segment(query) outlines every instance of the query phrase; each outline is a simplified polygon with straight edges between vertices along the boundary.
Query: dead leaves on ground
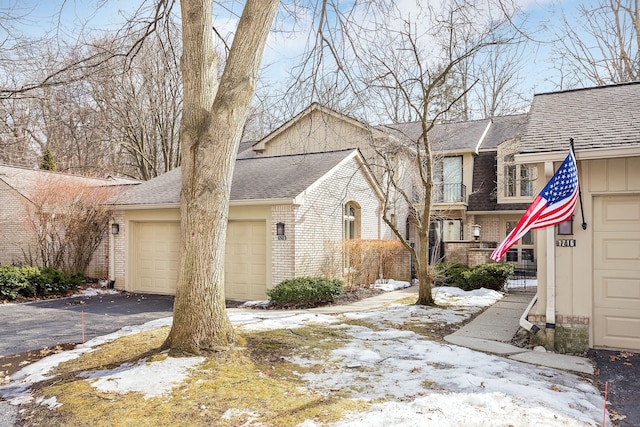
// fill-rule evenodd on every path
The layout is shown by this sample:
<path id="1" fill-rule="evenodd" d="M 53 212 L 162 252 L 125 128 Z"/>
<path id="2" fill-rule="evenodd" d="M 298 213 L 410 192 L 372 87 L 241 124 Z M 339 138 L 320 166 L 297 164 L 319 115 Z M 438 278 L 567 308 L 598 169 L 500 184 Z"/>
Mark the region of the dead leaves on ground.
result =
<path id="1" fill-rule="evenodd" d="M 618 355 L 614 354 L 610 355 L 609 358 L 611 362 L 615 362 L 621 360 L 622 360 L 624 365 L 627 366 L 631 366 L 633 365 L 630 359 L 637 356 L 637 354 L 635 353 L 630 352 L 626 351 L 623 351 L 617 354 Z"/>

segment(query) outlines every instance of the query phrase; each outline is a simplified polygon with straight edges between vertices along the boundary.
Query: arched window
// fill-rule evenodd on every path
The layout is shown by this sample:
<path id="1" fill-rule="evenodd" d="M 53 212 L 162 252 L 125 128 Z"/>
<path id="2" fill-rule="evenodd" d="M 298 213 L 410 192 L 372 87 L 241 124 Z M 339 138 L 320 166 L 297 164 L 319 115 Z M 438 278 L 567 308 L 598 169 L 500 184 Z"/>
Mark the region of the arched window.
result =
<path id="1" fill-rule="evenodd" d="M 353 202 L 348 202 L 344 207 L 344 219 L 343 236 L 345 240 L 354 239 L 360 239 L 360 207 L 357 203 Z"/>

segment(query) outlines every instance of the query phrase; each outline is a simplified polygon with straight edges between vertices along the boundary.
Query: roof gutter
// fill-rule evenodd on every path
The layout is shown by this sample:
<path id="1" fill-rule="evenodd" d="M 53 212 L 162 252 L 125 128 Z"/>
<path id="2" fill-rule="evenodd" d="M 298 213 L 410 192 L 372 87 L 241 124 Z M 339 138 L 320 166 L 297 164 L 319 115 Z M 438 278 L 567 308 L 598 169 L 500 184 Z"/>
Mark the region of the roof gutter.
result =
<path id="1" fill-rule="evenodd" d="M 289 205 L 296 204 L 296 200 L 289 198 L 280 198 L 276 199 L 258 199 L 236 200 L 230 200 L 230 206 L 248 206 L 259 205 L 263 206 L 268 205 Z M 180 203 L 174 203 L 154 204 L 142 204 L 122 205 L 112 204 L 111 207 L 115 210 L 142 210 L 165 209 L 176 209 L 180 207 Z"/>
<path id="2" fill-rule="evenodd" d="M 576 160 L 585 160 L 610 158 L 627 157 L 640 156 L 640 146 L 616 148 L 605 148 L 583 149 L 575 152 Z M 569 147 L 567 144 L 567 147 L 561 151 L 542 152 L 530 153 L 516 154 L 515 159 L 516 163 L 530 163 L 559 162 L 563 161 L 567 154 Z"/>
<path id="3" fill-rule="evenodd" d="M 111 204 L 110 207 L 114 210 L 121 210 L 125 211 L 130 210 L 141 210 L 164 209 L 175 209 L 180 207 L 180 203 L 166 203 L 162 204 L 129 204 L 125 205 Z"/>

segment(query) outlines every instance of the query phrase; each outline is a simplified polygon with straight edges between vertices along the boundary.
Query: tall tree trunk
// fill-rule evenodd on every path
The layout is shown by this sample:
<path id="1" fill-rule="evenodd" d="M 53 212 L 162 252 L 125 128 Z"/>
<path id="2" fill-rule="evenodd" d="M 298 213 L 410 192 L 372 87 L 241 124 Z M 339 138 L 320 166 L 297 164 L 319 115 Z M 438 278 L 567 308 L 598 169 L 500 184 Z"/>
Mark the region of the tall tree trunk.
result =
<path id="1" fill-rule="evenodd" d="M 183 24 L 183 55 L 181 63 L 184 88 L 183 114 L 180 132 L 182 178 L 181 201 L 181 234 L 180 257 L 173 324 L 165 346 L 179 352 L 196 353 L 230 345 L 235 342 L 235 335 L 225 308 L 224 285 L 224 260 L 230 191 L 237 150 L 255 86 L 264 46 L 280 0 L 248 0 L 240 20 L 223 74 L 218 85 L 217 74 L 218 62 L 214 51 L 212 23 L 212 0 L 181 0 L 181 9 Z"/>
<path id="2" fill-rule="evenodd" d="M 419 284 L 417 305 L 436 305 L 432 295 L 432 277 L 429 271 L 429 238 L 431 217 L 431 193 L 433 185 L 432 171 L 432 160 L 429 147 L 425 155 L 426 163 L 425 167 L 428 180 L 424 182 L 425 200 L 422 213 L 422 227 L 419 231 L 419 245 L 416 266 L 416 272 Z"/>

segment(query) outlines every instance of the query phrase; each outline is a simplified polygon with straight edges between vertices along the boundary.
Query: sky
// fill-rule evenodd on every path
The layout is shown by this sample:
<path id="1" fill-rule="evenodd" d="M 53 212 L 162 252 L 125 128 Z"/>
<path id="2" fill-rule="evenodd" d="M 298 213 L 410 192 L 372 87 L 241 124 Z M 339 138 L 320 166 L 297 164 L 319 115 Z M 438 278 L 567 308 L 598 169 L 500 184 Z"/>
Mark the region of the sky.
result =
<path id="1" fill-rule="evenodd" d="M 603 421 L 603 399 L 591 382 L 571 373 L 510 360 L 456 346 L 427 340 L 401 326 L 412 322 L 456 324 L 501 298 L 502 293 L 484 289 L 466 292 L 457 288 L 439 287 L 434 290 L 436 302 L 443 308 L 426 308 L 401 303 L 364 311 L 332 315 L 301 311 L 229 309 L 229 317 L 239 331 L 290 329 L 314 324 L 338 328 L 350 337 L 345 345 L 331 352 L 328 360 L 317 360 L 296 356 L 290 360 L 302 366 L 329 364 L 335 368 L 322 373 L 299 374 L 301 385 L 319 392 L 328 394 L 342 389 L 349 390 L 353 397 L 377 401 L 367 412 L 350 413 L 332 426 L 347 427 L 420 426 L 424 425 L 481 427 L 486 425 L 501 426 L 597 426 Z M 107 392 L 122 393 L 136 391 L 152 396 L 166 394 L 179 385 L 204 359 L 197 357 L 176 359 L 169 357 L 162 361 L 142 361 L 84 375 L 94 388 Z M 48 371 L 62 361 L 72 359 L 118 337 L 171 324 L 171 317 L 127 328 L 113 334 L 97 338 L 75 349 L 50 356 L 26 367 L 11 377 L 12 382 L 0 387 L 0 394 L 15 404 L 31 399 L 29 392 L 31 385 L 48 377 Z M 225 417 L 240 417 L 257 420 L 258 415 L 239 408 L 229 408 Z M 341 323 L 350 318 L 373 323 L 373 328 L 363 327 L 360 322 Z M 300 420 L 300 427 L 320 427 L 312 420 Z M 53 397 L 39 403 L 55 408 L 59 405 Z M 361 368 L 377 374 L 363 377 Z M 424 388 L 424 382 L 437 385 L 429 391 Z M 407 286 L 407 282 L 396 282 L 396 287 Z"/>
<path id="2" fill-rule="evenodd" d="M 382 102 L 368 89 L 359 98 L 350 91 L 345 92 L 346 83 L 342 79 L 333 93 L 321 85 L 317 93 L 309 87 L 302 87 L 310 80 L 298 79 L 300 87 L 290 92 L 292 75 L 298 75 L 302 55 L 314 38 L 317 23 L 313 17 L 318 15 L 307 9 L 296 9 L 297 19 L 292 19 L 291 6 L 299 0 L 282 0 L 282 6 L 264 52 L 254 105 L 263 114 L 260 132 L 267 133 L 313 102 L 319 102 L 371 124 L 387 123 L 395 118 L 386 106 L 390 101 Z M 518 114 L 528 111 L 534 94 L 569 88 L 559 86 L 561 80 L 552 60 L 553 50 L 552 42 L 562 30 L 562 16 L 567 15 L 569 22 L 577 22 L 579 6 L 602 0 L 474 0 L 480 3 L 494 4 L 498 1 L 511 1 L 521 8 L 521 13 L 512 24 L 525 31 L 530 39 L 522 49 L 521 68 L 514 80 L 517 86 L 504 91 L 501 107 L 493 115 Z M 58 41 L 82 42 L 94 39 L 107 29 L 117 28 L 130 16 L 140 9 L 149 10 L 153 0 L 0 0 L 0 46 L 4 38 L 2 17 L 8 14 L 22 16 L 17 20 L 13 20 L 11 25 L 32 35 Z M 230 44 L 243 5 L 243 1 L 229 0 L 214 6 L 214 25 Z M 314 62 L 307 62 L 306 77 L 317 71 L 326 77 L 325 84 L 331 84 L 333 72 L 337 69 L 329 51 L 325 47 L 322 66 Z M 469 97 L 470 119 L 484 118 L 488 113 L 482 102 L 485 96 L 478 84 Z M 396 0 L 406 17 L 414 18 L 417 0 Z M 40 69 L 37 65 L 14 80 L 17 85 L 32 83 L 21 81 L 20 77 L 38 75 Z M 174 13 L 179 14 L 179 1 L 173 7 Z M 353 1 L 341 0 L 340 4 L 350 6 Z M 2 48 L 0 48 L 0 66 L 3 62 Z M 66 55 L 58 54 L 59 60 L 66 59 Z M 320 0 L 304 0 L 312 3 Z M 5 71 L 0 67 L 0 76 Z M 471 80 L 478 76 L 472 73 Z M 390 52 L 401 52 L 390 48 Z"/>
<path id="3" fill-rule="evenodd" d="M 127 0 L 0 0 L 0 16 L 7 14 L 20 17 L 13 24 L 33 35 L 71 39 L 78 38 L 81 30 L 87 35 L 94 36 L 101 30 L 115 27 L 139 8 L 142 2 Z M 553 85 L 548 80 L 554 77 L 549 65 L 550 48 L 544 42 L 549 42 L 553 38 L 553 33 L 559 30 L 561 10 L 571 16 L 584 1 L 574 0 L 514 0 L 526 16 L 526 27 L 534 33 L 535 40 L 543 43 L 535 46 L 531 45 L 526 53 L 526 59 L 523 85 L 533 91 L 539 92 L 553 89 Z M 272 34 L 265 52 L 263 64 L 269 65 L 270 70 L 267 74 L 274 79 L 290 70 L 290 66 L 306 45 L 309 28 L 314 23 L 309 15 L 303 13 L 295 24 L 289 17 L 283 26 L 292 32 Z M 241 2 L 228 2 L 229 8 L 215 7 L 216 25 L 222 34 L 231 34 L 237 22 L 237 15 L 240 11 Z M 403 0 L 397 3 L 409 15 L 415 6 L 415 0 Z M 179 4 L 175 4 L 174 11 L 179 12 Z M 516 25 L 521 25 L 523 21 L 517 21 Z M 281 13 L 280 18 L 286 15 Z"/>

